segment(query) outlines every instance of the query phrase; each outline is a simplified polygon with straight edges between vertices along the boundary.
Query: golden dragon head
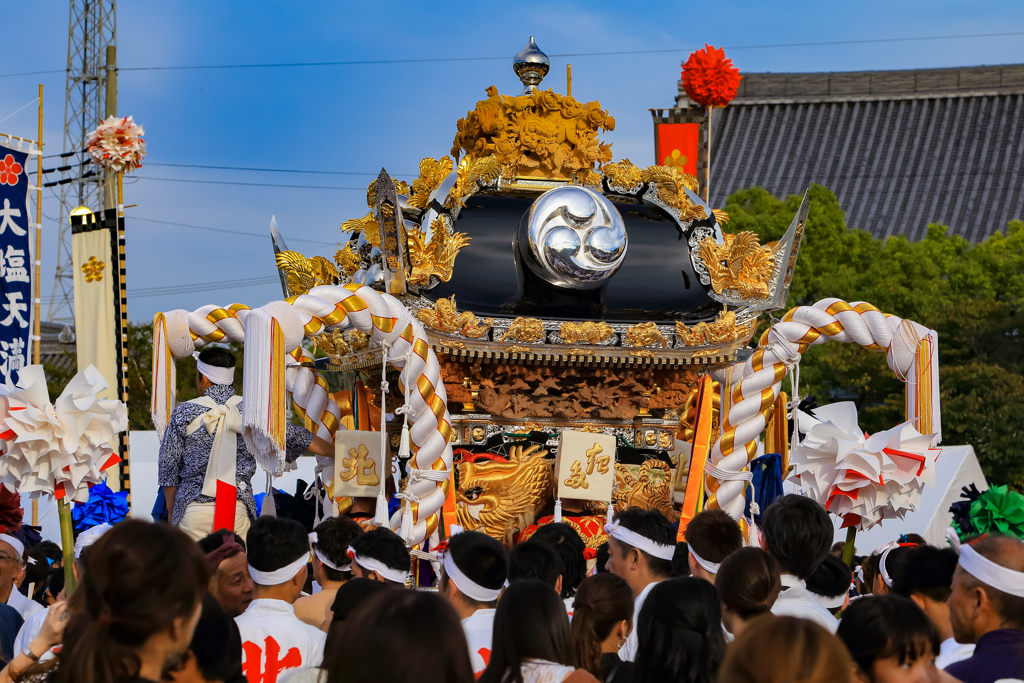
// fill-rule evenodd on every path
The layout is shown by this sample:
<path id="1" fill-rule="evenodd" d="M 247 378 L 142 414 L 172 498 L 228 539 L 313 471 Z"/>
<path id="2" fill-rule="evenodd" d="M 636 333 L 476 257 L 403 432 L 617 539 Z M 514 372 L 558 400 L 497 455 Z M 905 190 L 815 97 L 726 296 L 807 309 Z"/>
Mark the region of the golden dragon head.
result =
<path id="1" fill-rule="evenodd" d="M 464 529 L 480 531 L 507 544 L 511 544 L 517 532 L 529 526 L 546 503 L 551 493 L 553 478 L 552 462 L 544 457 L 548 452 L 537 445 L 512 446 L 509 460 L 493 460 L 479 454 L 473 460 L 465 459 L 457 467 L 459 485 L 456 495 L 456 510 L 458 522 Z"/>

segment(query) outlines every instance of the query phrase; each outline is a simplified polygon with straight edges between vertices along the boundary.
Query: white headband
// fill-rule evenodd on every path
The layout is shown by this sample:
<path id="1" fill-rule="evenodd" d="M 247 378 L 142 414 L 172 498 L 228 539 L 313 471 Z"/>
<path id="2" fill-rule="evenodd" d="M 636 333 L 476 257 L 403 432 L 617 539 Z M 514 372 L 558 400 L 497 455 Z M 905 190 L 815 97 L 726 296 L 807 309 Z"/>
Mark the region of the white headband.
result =
<path id="1" fill-rule="evenodd" d="M 80 533 L 75 542 L 75 559 L 80 558 L 84 550 L 92 545 L 105 533 L 112 528 L 110 524 L 102 523 Z"/>
<path id="2" fill-rule="evenodd" d="M 706 571 L 712 574 L 716 574 L 719 572 L 721 564 L 719 563 L 714 563 L 704 559 L 688 544 L 688 551 L 692 556 L 698 565 L 702 567 Z"/>
<path id="3" fill-rule="evenodd" d="M 832 597 L 825 596 L 808 591 L 809 594 L 823 607 L 830 610 L 838 608 L 842 606 L 847 596 L 847 593 L 841 593 L 840 595 Z"/>
<path id="4" fill-rule="evenodd" d="M 262 586 L 274 586 L 287 582 L 296 576 L 303 567 L 305 567 L 309 560 L 308 553 L 304 553 L 303 555 L 291 563 L 277 570 L 266 572 L 260 571 L 249 565 L 249 572 L 254 582 Z"/>
<path id="5" fill-rule="evenodd" d="M 233 384 L 235 368 L 233 367 L 228 368 L 209 365 L 203 362 L 199 358 L 199 352 L 193 352 L 193 356 L 196 360 L 197 370 L 215 384 L 229 385 Z"/>
<path id="6" fill-rule="evenodd" d="M 498 599 L 501 593 L 501 589 L 489 589 L 479 585 L 467 577 L 458 567 L 452 557 L 450 552 L 447 552 L 444 557 L 443 564 L 446 574 L 449 578 L 464 595 L 469 598 L 481 602 L 492 602 Z"/>
<path id="7" fill-rule="evenodd" d="M 981 555 L 970 546 L 965 544 L 961 548 L 959 564 L 962 569 L 984 584 L 1003 592 L 1014 596 L 1024 598 L 1024 572 L 1015 571 L 1000 565 Z"/>
<path id="8" fill-rule="evenodd" d="M 0 541 L 10 544 L 17 554 L 17 558 L 19 561 L 23 559 L 25 550 L 24 545 L 19 539 L 7 534 L 0 534 Z"/>
<path id="9" fill-rule="evenodd" d="M 308 538 L 314 553 L 321 562 L 328 567 L 336 571 L 346 572 L 351 571 L 351 562 L 341 566 L 337 565 L 328 559 L 317 546 L 318 540 L 318 535 L 315 531 L 309 534 Z"/>
<path id="10" fill-rule="evenodd" d="M 408 570 L 396 570 L 373 558 L 357 554 L 352 546 L 348 547 L 349 557 L 357 564 L 365 570 L 369 572 L 377 572 L 377 574 L 386 580 L 404 585 L 408 576 Z"/>
<path id="11" fill-rule="evenodd" d="M 618 520 L 605 525 L 604 529 L 610 536 L 614 538 L 660 559 L 672 561 L 675 551 L 675 545 L 664 545 L 653 541 L 620 525 Z"/>
<path id="12" fill-rule="evenodd" d="M 886 568 L 886 560 L 890 552 L 895 548 L 889 547 L 882 552 L 879 562 L 879 568 L 880 574 L 885 584 L 890 587 L 892 586 L 893 580 L 890 576 Z"/>

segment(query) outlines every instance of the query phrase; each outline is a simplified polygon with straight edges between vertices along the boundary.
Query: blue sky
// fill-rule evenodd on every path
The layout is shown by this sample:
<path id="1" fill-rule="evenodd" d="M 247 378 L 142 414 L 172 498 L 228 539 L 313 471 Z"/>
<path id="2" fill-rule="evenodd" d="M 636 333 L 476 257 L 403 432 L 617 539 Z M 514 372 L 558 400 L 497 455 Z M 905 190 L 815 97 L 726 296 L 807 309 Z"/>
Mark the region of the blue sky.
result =
<path id="1" fill-rule="evenodd" d="M 1024 31 L 1024 4 L 1018 1 L 806 2 L 666 2 L 448 3 L 246 2 L 223 0 L 121 1 L 118 10 L 118 58 L 120 67 L 133 67 L 441 58 L 498 57 L 491 60 L 289 68 L 124 71 L 120 75 L 120 114 L 131 114 L 147 130 L 148 162 L 125 187 L 128 210 L 128 288 L 132 290 L 274 275 L 275 271 L 266 231 L 273 213 L 291 247 L 307 254 L 333 255 L 342 221 L 365 213 L 365 186 L 384 166 L 394 175 L 415 175 L 420 158 L 448 153 L 457 122 L 492 83 L 507 94 L 522 88 L 510 69 L 511 59 L 532 34 L 548 54 L 674 49 L 678 52 L 642 55 L 554 58 L 545 85 L 564 93 L 566 62 L 573 63 L 573 95 L 582 100 L 597 99 L 616 116 L 617 130 L 605 136 L 616 156 L 645 164 L 654 161 L 650 108 L 673 104 L 681 59 L 705 42 L 724 47 L 741 71 L 815 71 L 947 67 L 1024 62 L 1024 39 L 1012 37 L 801 47 L 750 48 L 746 46 Z M 5 39 L 0 74 L 53 69 L 60 73 L 0 78 L 0 119 L 35 97 L 37 82 L 46 87 L 45 136 L 52 154 L 61 145 L 69 4 L 52 0 L 4 3 Z M 269 285 L 128 299 L 131 319 L 150 320 L 156 311 L 242 302 L 255 307 L 280 296 L 280 287 Z M 44 316 L 55 269 L 58 201 L 48 192 L 44 206 L 43 290 Z M 351 176 L 170 168 L 155 164 L 192 164 L 359 173 Z M 33 106 L 0 123 L 0 131 L 32 138 L 37 128 Z M 324 190 L 172 182 L 155 178 L 356 188 Z M 133 216 L 257 234 L 241 236 L 141 221 Z"/>

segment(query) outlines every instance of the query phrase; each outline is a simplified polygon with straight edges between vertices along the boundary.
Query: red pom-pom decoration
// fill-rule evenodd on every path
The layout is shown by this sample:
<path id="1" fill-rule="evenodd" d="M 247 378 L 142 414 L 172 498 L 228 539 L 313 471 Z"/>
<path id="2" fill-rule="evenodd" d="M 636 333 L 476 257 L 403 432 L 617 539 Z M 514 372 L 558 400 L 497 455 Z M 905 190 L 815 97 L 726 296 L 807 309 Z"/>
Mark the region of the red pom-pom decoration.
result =
<path id="1" fill-rule="evenodd" d="M 697 104 L 704 107 L 724 107 L 735 97 L 742 78 L 738 69 L 733 65 L 732 60 L 725 57 L 724 49 L 716 48 L 706 44 L 704 49 L 695 51 L 691 54 L 682 69 L 682 82 L 688 97 Z"/>

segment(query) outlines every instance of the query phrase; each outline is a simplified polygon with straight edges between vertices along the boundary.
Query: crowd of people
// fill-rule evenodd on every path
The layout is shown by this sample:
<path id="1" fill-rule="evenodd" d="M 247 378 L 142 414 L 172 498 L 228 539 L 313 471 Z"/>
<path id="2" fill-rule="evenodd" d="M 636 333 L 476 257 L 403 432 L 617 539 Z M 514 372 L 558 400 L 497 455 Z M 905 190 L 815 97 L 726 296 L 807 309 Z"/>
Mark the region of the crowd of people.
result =
<path id="1" fill-rule="evenodd" d="M 79 535 L 72 569 L 78 587 L 25 595 L 19 590 L 34 558 L 54 549 L 26 550 L 16 538 L 0 534 L 0 578 L 11 591 L 0 613 L 5 661 L 0 680 L 33 682 L 328 683 L 593 683 L 714 683 L 904 683 L 932 681 L 979 683 L 1024 679 L 1024 542 L 992 534 L 955 548 L 928 546 L 920 538 L 889 544 L 861 560 L 855 572 L 837 556 L 830 517 L 813 499 L 785 494 L 765 510 L 756 529 L 761 544 L 752 546 L 733 518 L 718 510 L 701 511 L 685 528 L 686 543 L 676 543 L 677 530 L 658 510 L 625 509 L 606 526 L 608 541 L 596 562 L 572 526 L 556 523 L 543 526 L 528 540 L 512 547 L 476 531 L 455 533 L 436 554 L 437 580 L 432 588 L 410 589 L 409 571 L 415 558 L 398 535 L 385 528 L 365 529 L 347 516 L 326 518 L 310 533 L 294 520 L 261 515 L 243 537 L 223 529 L 196 542 L 174 525 L 133 520 L 96 527 Z"/>

